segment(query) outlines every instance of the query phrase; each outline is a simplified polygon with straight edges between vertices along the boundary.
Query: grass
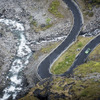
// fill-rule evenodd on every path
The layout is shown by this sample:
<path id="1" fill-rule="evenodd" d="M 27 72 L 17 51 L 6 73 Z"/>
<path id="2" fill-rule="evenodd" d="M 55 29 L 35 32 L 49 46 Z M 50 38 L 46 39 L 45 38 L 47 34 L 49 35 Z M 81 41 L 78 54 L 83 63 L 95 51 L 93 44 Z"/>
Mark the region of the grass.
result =
<path id="1" fill-rule="evenodd" d="M 83 43 L 81 42 L 79 42 L 77 46 L 79 47 L 79 48 L 83 46 Z"/>
<path id="2" fill-rule="evenodd" d="M 37 25 L 39 24 L 35 21 L 31 21 L 30 26 L 31 24 L 31 26 L 34 30 L 35 32 L 44 31 L 48 29 L 53 26 L 53 23 L 49 23 L 51 22 L 48 20 L 46 20 L 46 23 L 48 24 L 44 24 L 44 27 L 40 26 L 42 25 Z"/>
<path id="3" fill-rule="evenodd" d="M 84 77 L 91 73 L 96 73 L 94 72 L 100 73 L 100 62 L 90 61 L 77 67 L 74 71 L 74 75 Z"/>
<path id="4" fill-rule="evenodd" d="M 49 18 L 47 18 L 46 21 L 47 24 L 50 24 L 51 19 Z"/>
<path id="5" fill-rule="evenodd" d="M 39 28 L 43 31 L 47 29 L 48 29 L 54 25 L 52 24 L 49 24 L 45 25 L 45 27 L 41 27 Z"/>
<path id="6" fill-rule="evenodd" d="M 77 83 L 76 82 L 76 86 L 75 84 L 72 89 L 71 90 L 71 91 L 75 91 L 76 94 L 78 98 L 76 99 L 81 100 L 100 100 L 97 98 L 100 98 L 100 78 L 96 78 L 99 80 L 97 80 L 94 78 L 92 78 L 92 74 L 93 75 L 96 77 L 97 77 L 97 75 L 93 73 L 99 73 L 100 75 L 100 62 L 92 61 L 90 61 L 86 63 L 81 65 L 74 69 L 74 76 L 75 76 L 79 77 Z M 85 81 L 79 80 L 81 78 L 89 77 L 90 75 L 91 79 L 87 78 Z M 73 98 L 75 98 L 74 96 Z"/>
<path id="7" fill-rule="evenodd" d="M 47 82 L 46 80 L 46 82 L 42 84 L 42 89 L 41 87 L 40 89 L 41 85 L 36 85 L 36 87 L 32 89 L 31 90 L 26 96 L 18 100 L 40 100 L 36 98 L 35 99 L 33 92 L 37 89 L 43 90 L 40 93 L 41 96 L 45 96 L 46 93 L 50 99 L 51 100 L 56 100 L 55 97 L 55 96 L 59 98 L 59 100 L 100 100 L 97 98 L 100 98 L 100 83 L 99 81 L 95 81 L 91 79 L 85 80 L 87 81 L 77 80 L 69 78 L 55 77 L 57 78 L 53 78 L 52 81 L 50 81 Z M 66 97 L 67 98 L 59 97 L 60 94 L 64 94 Z M 48 85 L 48 82 L 49 82 L 49 87 Z M 65 88 L 66 86 L 66 90 Z"/>
<path id="8" fill-rule="evenodd" d="M 37 23 L 34 19 L 33 22 L 32 20 L 30 24 L 36 27 L 37 27 L 38 24 Z"/>
<path id="9" fill-rule="evenodd" d="M 64 18 L 64 16 L 60 13 L 58 9 L 60 6 L 60 2 L 57 0 L 53 0 L 50 5 L 48 9 L 48 11 L 54 15 L 55 16 L 59 18 Z"/>
<path id="10" fill-rule="evenodd" d="M 33 54 L 35 60 L 37 60 L 39 56 L 43 55 L 44 54 L 48 54 L 49 53 L 61 43 L 61 41 L 57 42 L 54 42 L 49 44 L 44 47 L 43 47 L 38 51 L 35 53 L 34 52 L 34 56 Z"/>
<path id="11" fill-rule="evenodd" d="M 100 45 L 98 45 L 91 53 L 89 56 L 90 61 L 91 60 L 100 62 Z"/>
<path id="12" fill-rule="evenodd" d="M 87 4 L 83 1 L 85 0 L 77 0 L 77 1 L 79 5 L 80 9 L 83 14 L 84 19 L 84 23 L 88 23 L 88 20 L 89 22 L 92 18 L 94 14 L 92 10 L 92 6 L 88 3 Z M 89 4 L 89 5 L 88 6 L 88 4 Z M 76 1 L 76 0 L 75 0 L 75 1 Z"/>
<path id="13" fill-rule="evenodd" d="M 94 13 L 93 12 L 89 12 L 88 16 L 91 17 L 93 17 Z"/>
<path id="14" fill-rule="evenodd" d="M 81 65 L 74 69 L 74 74 L 75 78 L 69 77 L 71 78 L 61 77 L 53 77 L 51 82 L 51 78 L 50 81 L 49 81 L 45 81 L 45 83 L 40 84 L 38 83 L 35 87 L 31 89 L 29 93 L 24 97 L 18 100 L 40 100 L 36 98 L 33 93 L 36 89 L 38 89 L 42 90 L 41 95 L 44 96 L 44 94 L 49 93 L 49 97 L 53 98 L 51 99 L 54 100 L 55 100 L 55 96 L 58 94 L 61 95 L 59 94 L 63 94 L 67 97 L 65 98 L 59 98 L 59 100 L 99 100 L 100 96 L 100 78 L 95 78 L 91 77 L 91 74 L 95 76 L 96 77 L 97 75 L 92 73 L 99 73 L 100 75 L 100 62 L 92 61 L 90 61 L 86 63 Z M 74 53 L 75 55 L 79 53 L 81 51 L 77 51 L 77 48 L 80 47 L 80 49 L 83 48 L 83 47 L 86 43 L 92 39 L 93 38 L 85 37 L 86 38 L 82 37 L 78 37 L 78 41 L 68 49 L 69 50 L 62 55 L 65 55 L 64 57 L 66 57 L 66 53 L 68 55 L 69 53 L 72 54 Z M 51 44 L 51 48 L 50 45 L 46 46 L 46 47 L 41 49 L 42 54 L 43 53 L 47 53 L 51 51 L 51 49 L 55 47 L 56 43 L 55 44 Z M 90 55 L 90 56 L 94 56 L 96 54 L 100 54 L 100 45 L 98 45 Z M 90 77 L 87 75 L 90 75 L 91 79 L 90 79 L 86 77 Z M 61 58 L 62 62 L 64 58 Z M 84 78 L 85 80 L 85 81 L 81 79 Z M 72 56 L 71 60 L 73 58 Z M 48 82 L 49 82 L 49 86 L 48 83 Z M 51 95 L 50 93 L 51 91 Z M 49 87 L 51 88 L 48 88 Z M 46 90 L 47 89 L 49 90 Z"/>
<path id="15" fill-rule="evenodd" d="M 47 29 L 48 29 L 53 26 L 53 23 L 49 23 L 51 22 L 51 19 L 49 18 L 46 19 L 46 25 L 45 23 L 42 28 L 42 25 L 39 25 L 36 20 L 32 20 L 32 19 L 31 15 L 29 19 L 30 19 L 30 24 L 31 28 L 33 28 L 35 32 L 44 31 Z"/>
<path id="16" fill-rule="evenodd" d="M 44 31 L 48 29 L 53 26 L 53 23 L 49 24 L 47 24 L 43 27 L 42 28 L 40 24 L 39 26 L 36 22 L 32 22 L 32 28 L 36 31 L 34 32 Z"/>
<path id="17" fill-rule="evenodd" d="M 46 79 L 46 81 L 44 80 L 46 82 L 41 82 L 37 84 L 34 88 L 32 88 L 28 94 L 24 97 L 18 100 L 40 100 L 38 99 L 34 96 L 33 92 L 37 89 L 41 90 L 40 95 L 44 96 L 46 94 L 49 96 L 47 97 L 51 97 L 50 100 L 56 100 L 55 97 L 59 97 L 59 98 L 59 100 L 99 100 L 100 96 L 100 78 L 96 78 L 99 80 L 95 80 L 95 78 L 90 78 L 92 79 L 87 78 L 85 81 L 80 78 L 76 77 L 79 75 L 81 75 L 78 77 L 86 78 L 88 74 L 93 73 L 100 73 L 100 62 L 95 62 L 91 61 L 89 62 L 81 65 L 76 68 L 75 68 L 74 72 L 74 76 L 76 76 L 75 78 L 69 77 L 71 78 L 61 77 L 52 77 L 52 82 L 50 77 L 50 79 Z M 61 99 L 59 96 L 61 95 L 59 94 L 63 94 L 67 97 L 65 98 L 61 97 Z M 50 93 L 51 91 L 51 95 Z M 41 83 L 43 84 L 40 84 Z"/>
<path id="18" fill-rule="evenodd" d="M 80 50 L 93 38 L 91 37 L 78 37 L 77 43 L 76 41 L 68 50 L 63 53 L 53 65 L 51 68 L 51 72 L 54 74 L 61 74 L 68 70 L 69 68 L 72 64 L 75 59 L 75 57 L 80 51 L 76 49 L 80 49 Z"/>
<path id="19" fill-rule="evenodd" d="M 85 17 L 87 14 L 89 17 L 93 17 L 94 13 L 91 11 L 88 11 L 84 12 Z"/>
<path id="20" fill-rule="evenodd" d="M 94 6 L 99 7 L 100 7 L 100 0 L 77 0 L 80 6 L 83 13 L 85 19 L 87 19 L 87 15 L 89 17 L 93 17 L 94 14 L 92 10 Z"/>
<path id="21" fill-rule="evenodd" d="M 20 100 L 40 100 L 38 99 L 36 97 L 35 98 L 32 92 L 29 92 L 26 96 L 21 98 L 22 99 L 17 99 Z M 33 88 L 29 91 L 33 91 L 34 89 Z"/>
<path id="22" fill-rule="evenodd" d="M 90 79 L 86 80 L 88 81 L 77 81 L 75 85 L 74 85 L 70 91 L 75 93 L 75 96 L 73 96 L 72 100 L 100 100 L 98 99 L 100 96 L 100 85 L 99 87 L 100 83 L 98 82 L 96 82 Z"/>
<path id="23" fill-rule="evenodd" d="M 57 47 L 60 42 L 57 43 L 57 42 L 53 43 L 52 43 L 46 46 L 45 48 L 41 48 L 40 52 L 44 53 L 48 53 L 53 49 Z"/>

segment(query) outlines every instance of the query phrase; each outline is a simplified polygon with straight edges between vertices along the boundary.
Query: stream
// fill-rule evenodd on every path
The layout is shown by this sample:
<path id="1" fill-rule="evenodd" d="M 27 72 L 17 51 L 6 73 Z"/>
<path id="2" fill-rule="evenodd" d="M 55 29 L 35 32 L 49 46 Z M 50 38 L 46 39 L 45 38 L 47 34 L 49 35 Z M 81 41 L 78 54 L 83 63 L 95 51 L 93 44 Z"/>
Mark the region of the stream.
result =
<path id="1" fill-rule="evenodd" d="M 10 19 L 0 19 L 0 23 L 2 23 L 6 25 L 10 30 L 12 33 L 16 35 L 18 39 L 18 44 L 17 42 L 18 48 L 16 54 L 16 55 L 13 61 L 6 77 L 7 80 L 9 80 L 9 84 L 7 85 L 3 91 L 3 95 L 1 99 L 0 97 L 0 100 L 8 100 L 11 96 L 13 100 L 16 99 L 17 94 L 22 90 L 23 86 L 23 81 L 22 77 L 23 78 L 22 74 L 21 74 L 26 65 L 29 63 L 29 59 L 32 54 L 32 52 L 30 48 L 28 47 L 26 37 L 25 39 L 24 31 L 24 27 L 22 23 L 18 23 L 17 21 L 14 21 Z"/>
<path id="2" fill-rule="evenodd" d="M 6 87 L 2 92 L 3 92 L 3 95 L 1 99 L 0 97 L 0 100 L 9 100 L 7 99 L 12 98 L 14 100 L 15 100 L 17 95 L 19 94 L 17 93 L 20 93 L 23 88 L 24 83 L 23 80 L 22 72 L 27 64 L 29 63 L 29 59 L 32 54 L 32 52 L 28 45 L 28 44 L 32 44 L 30 43 L 26 40 L 24 33 L 24 29 L 25 31 L 23 24 L 16 21 L 14 21 L 10 19 L 0 19 L 0 23 L 5 24 L 10 31 L 17 37 L 18 41 L 17 45 L 18 47 L 16 48 L 18 48 L 16 52 L 16 55 L 13 61 L 6 77 L 6 80 L 10 81 L 9 82 L 9 83 Z M 59 36 L 61 37 L 57 37 L 50 40 L 44 40 L 39 42 L 33 41 L 32 42 L 32 43 L 39 44 L 43 42 L 43 43 L 46 42 L 51 42 L 61 40 L 65 38 L 67 36 Z"/>

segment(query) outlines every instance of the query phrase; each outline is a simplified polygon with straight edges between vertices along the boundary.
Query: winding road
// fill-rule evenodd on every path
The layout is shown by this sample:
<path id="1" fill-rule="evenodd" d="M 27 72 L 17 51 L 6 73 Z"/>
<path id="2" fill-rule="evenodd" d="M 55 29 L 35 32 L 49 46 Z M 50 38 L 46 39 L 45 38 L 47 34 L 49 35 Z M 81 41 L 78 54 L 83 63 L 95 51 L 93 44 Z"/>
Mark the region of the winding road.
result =
<path id="1" fill-rule="evenodd" d="M 66 39 L 62 42 L 63 43 L 59 45 L 54 51 L 50 53 L 50 55 L 45 58 L 40 64 L 38 68 L 38 74 L 41 80 L 42 79 L 47 78 L 51 76 L 53 74 L 51 73 L 50 72 L 50 68 L 51 66 L 56 60 L 64 51 L 68 49 L 68 47 L 72 45 L 72 43 L 74 43 L 76 39 L 79 34 L 80 31 L 82 27 L 83 22 L 82 17 L 82 15 L 76 4 L 71 0 L 64 0 L 64 1 L 68 6 L 71 10 L 73 14 L 74 18 L 74 24 L 72 29 L 70 33 Z M 74 68 L 75 68 L 79 65 L 83 64 L 86 60 L 89 55 L 94 49 L 99 43 L 100 45 L 100 35 L 99 35 L 96 37 L 87 44 L 82 50 L 76 58 L 74 62 L 70 68 L 64 73 L 59 76 L 64 76 L 68 75 L 72 73 Z M 86 54 L 85 52 L 89 47 L 90 51 Z"/>
<path id="2" fill-rule="evenodd" d="M 79 65 L 83 64 L 86 60 L 89 55 L 94 49 L 96 46 L 100 44 L 100 35 L 99 35 L 96 37 L 87 44 L 82 50 L 76 58 L 74 62 L 71 67 L 70 67 L 68 71 L 67 71 L 63 74 L 64 76 L 71 73 L 73 70 L 75 68 Z M 84 52 L 89 48 L 90 48 L 90 52 L 87 54 Z"/>
<path id="3" fill-rule="evenodd" d="M 77 5 L 75 4 L 73 0 L 63 0 L 68 6 L 72 12 L 74 19 L 74 24 L 72 29 L 67 37 L 62 43 L 62 44 L 59 45 L 54 51 L 50 53 L 50 55 L 45 58 L 40 64 L 38 68 L 38 73 L 39 77 L 43 79 L 51 76 L 52 75 L 49 70 L 51 66 L 52 63 L 66 50 L 67 50 L 70 45 L 72 45 L 72 43 L 74 43 L 77 37 L 78 36 L 83 24 L 82 14 L 81 14 L 80 10 L 79 10 Z"/>

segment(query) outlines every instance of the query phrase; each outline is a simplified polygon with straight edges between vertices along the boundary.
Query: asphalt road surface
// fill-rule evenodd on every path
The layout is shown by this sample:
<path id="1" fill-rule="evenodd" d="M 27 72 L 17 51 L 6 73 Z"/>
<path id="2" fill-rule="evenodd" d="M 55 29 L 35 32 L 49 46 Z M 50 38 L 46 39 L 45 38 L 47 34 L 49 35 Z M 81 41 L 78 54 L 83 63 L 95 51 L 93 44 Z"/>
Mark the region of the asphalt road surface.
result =
<path id="1" fill-rule="evenodd" d="M 64 76 L 69 74 L 72 73 L 73 69 L 77 67 L 79 65 L 83 64 L 86 60 L 89 55 L 94 49 L 99 43 L 100 45 L 100 35 L 98 35 L 98 36 L 88 43 L 79 54 L 76 58 L 74 62 L 71 67 L 70 67 L 68 71 L 67 71 L 63 74 Z M 86 54 L 85 52 L 89 47 L 90 51 Z"/>
<path id="2" fill-rule="evenodd" d="M 81 14 L 79 10 L 75 4 L 72 0 L 63 0 L 68 6 L 71 11 L 72 11 L 74 19 L 74 24 L 72 29 L 67 38 L 63 41 L 61 45 L 60 45 L 48 56 L 41 62 L 38 68 L 38 74 L 42 79 L 50 77 L 52 74 L 49 72 L 50 66 L 55 60 L 57 57 L 58 59 L 58 56 L 72 44 L 76 39 L 79 34 L 80 31 L 83 23 L 82 22 L 82 18 Z"/>

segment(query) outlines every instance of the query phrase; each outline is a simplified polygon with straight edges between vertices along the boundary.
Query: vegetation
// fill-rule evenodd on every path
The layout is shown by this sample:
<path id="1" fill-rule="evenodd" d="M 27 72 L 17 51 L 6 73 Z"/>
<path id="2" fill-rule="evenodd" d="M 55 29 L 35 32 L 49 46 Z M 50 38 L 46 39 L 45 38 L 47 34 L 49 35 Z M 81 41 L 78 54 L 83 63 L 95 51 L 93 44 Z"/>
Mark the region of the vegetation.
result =
<path id="1" fill-rule="evenodd" d="M 42 48 L 38 51 L 33 54 L 35 55 L 33 55 L 35 60 L 37 60 L 39 56 L 45 54 L 49 53 L 61 43 L 61 41 L 57 42 L 54 42 L 49 44 Z"/>
<path id="2" fill-rule="evenodd" d="M 39 28 L 43 31 L 51 27 L 52 27 L 53 24 L 48 24 L 46 25 L 44 26 L 46 27 L 41 27 Z"/>
<path id="3" fill-rule="evenodd" d="M 84 0 L 85 2 L 91 4 L 89 3 L 94 4 L 100 4 L 100 0 Z"/>
<path id="4" fill-rule="evenodd" d="M 86 77 L 88 74 L 98 72 L 96 73 L 100 73 L 100 69 L 99 65 L 100 67 L 100 62 L 90 61 L 77 67 L 74 71 L 74 75 L 77 76 Z"/>
<path id="5" fill-rule="evenodd" d="M 78 37 L 77 43 L 76 41 L 66 52 L 64 52 L 60 57 L 59 59 L 58 57 L 58 59 L 53 65 L 51 68 L 51 72 L 54 74 L 61 74 L 68 70 L 69 68 L 72 64 L 75 59 L 76 56 L 80 51 L 86 44 L 87 43 L 93 38 L 89 37 Z"/>
<path id="6" fill-rule="evenodd" d="M 46 19 L 46 24 L 50 24 L 51 19 L 49 18 Z"/>
<path id="7" fill-rule="evenodd" d="M 100 0 L 77 0 L 77 1 L 79 4 L 82 12 L 85 20 L 86 22 L 90 20 L 90 17 L 93 17 L 94 13 L 93 12 L 93 7 L 100 7 Z"/>
<path id="8" fill-rule="evenodd" d="M 83 0 L 85 3 L 86 4 L 86 8 L 89 8 L 87 9 L 92 10 L 93 6 L 95 6 L 100 5 L 100 0 Z"/>
<path id="9" fill-rule="evenodd" d="M 72 87 L 71 92 L 74 92 L 75 94 L 76 95 L 72 97 L 72 100 L 99 100 L 100 96 L 100 89 L 99 85 L 100 83 L 98 82 L 96 82 L 90 79 L 89 79 L 85 81 L 77 81 L 75 85 Z"/>
<path id="10" fill-rule="evenodd" d="M 49 79 L 46 79 L 41 82 L 38 83 L 35 88 L 31 89 L 31 91 L 24 97 L 19 100 L 42 100 L 40 99 L 38 98 L 44 98 L 43 100 L 99 100 L 100 98 L 100 78 L 97 78 L 95 73 L 98 73 L 100 76 L 100 72 L 99 68 L 100 64 L 98 61 L 98 65 L 96 62 L 89 62 L 87 63 L 82 65 L 78 67 L 74 70 L 74 75 L 73 77 L 75 78 L 69 77 L 71 78 L 61 77 L 53 77 Z M 95 76 L 94 78 L 91 76 Z M 47 98 L 49 99 L 46 99 Z"/>
<path id="11" fill-rule="evenodd" d="M 37 23 L 34 19 L 33 22 L 32 20 L 30 24 L 36 27 L 37 27 L 38 24 Z"/>
<path id="12" fill-rule="evenodd" d="M 28 94 L 24 97 L 18 100 L 42 100 L 40 99 L 47 100 L 99 100 L 100 98 L 100 76 L 98 79 L 97 75 L 100 75 L 100 45 L 90 54 L 89 58 L 89 62 L 86 63 L 81 65 L 74 69 L 73 77 L 68 78 L 64 77 L 54 77 L 47 79 L 43 80 L 43 81 L 38 83 L 36 86 L 37 87 L 32 88 Z M 84 46 L 87 43 L 93 38 L 89 37 L 78 37 L 78 38 L 77 42 L 73 45 L 63 54 L 62 55 L 54 64 L 51 70 L 54 74 L 60 74 L 66 71 L 72 64 L 75 59 L 76 56 Z M 93 5 L 96 5 L 100 3 L 100 0 L 84 0 L 87 4 L 86 3 L 87 9 L 88 10 L 84 13 L 90 17 L 94 16 L 93 15 L 92 8 Z M 44 48 L 43 48 L 38 52 L 42 52 L 44 54 L 48 53 L 56 46 L 54 45 L 49 45 Z M 59 17 L 52 13 L 54 9 L 59 9 L 55 6 L 52 10 L 51 8 L 51 13 L 55 15 L 57 17 Z M 47 25 L 50 25 L 50 19 L 47 19 L 46 21 Z M 50 7 L 52 8 L 51 4 L 52 5 L 55 5 L 51 3 Z M 55 0 L 52 2 L 56 1 L 58 0 Z M 59 4 L 60 3 L 56 4 L 59 5 Z M 90 61 L 91 60 L 93 61 Z"/>
<path id="13" fill-rule="evenodd" d="M 100 45 L 98 45 L 92 52 L 89 56 L 89 60 L 96 61 L 100 62 Z"/>
<path id="14" fill-rule="evenodd" d="M 54 15 L 59 18 L 63 18 L 64 16 L 60 13 L 58 9 L 60 6 L 60 2 L 57 0 L 53 0 L 51 3 L 49 8 L 48 11 Z"/>
<path id="15" fill-rule="evenodd" d="M 54 77 L 47 79 L 44 80 L 40 82 L 33 88 L 30 91 L 26 96 L 18 100 L 42 100 L 39 98 L 42 98 L 44 100 L 99 100 L 100 98 L 100 78 L 98 77 L 100 74 L 100 62 L 93 61 L 89 61 L 89 62 L 83 64 L 74 69 L 73 74 L 73 76 L 69 78 L 63 77 Z M 92 38 L 87 38 L 79 37 L 78 40 L 68 51 L 73 52 L 71 48 L 73 47 L 75 52 L 74 53 L 77 51 L 78 53 L 79 51 L 75 50 L 79 47 L 81 48 L 85 45 L 81 43 L 83 43 L 88 40 L 88 41 Z M 95 55 L 100 55 L 100 45 L 98 45 L 90 55 L 89 59 L 90 58 L 91 58 Z M 49 48 L 44 48 L 40 50 L 45 53 L 45 51 L 49 51 Z M 62 65 L 63 67 L 63 64 Z"/>
<path id="16" fill-rule="evenodd" d="M 93 17 L 94 13 L 91 11 L 87 11 L 83 14 L 90 16 L 88 17 Z"/>
<path id="17" fill-rule="evenodd" d="M 79 47 L 79 48 L 83 46 L 83 43 L 81 42 L 79 42 L 77 46 Z"/>
<path id="18" fill-rule="evenodd" d="M 58 45 L 60 42 L 57 43 L 58 42 L 52 43 L 43 48 L 42 47 L 40 51 L 43 53 L 48 53 L 53 49 L 58 46 Z"/>
<path id="19" fill-rule="evenodd" d="M 92 10 L 93 7 L 99 5 L 100 7 L 100 0 L 84 0 L 86 7 L 87 8 L 90 10 Z M 91 14 L 92 16 L 93 11 Z"/>
<path id="20" fill-rule="evenodd" d="M 35 21 L 33 21 L 30 23 L 31 27 L 35 30 L 35 32 L 43 31 L 50 28 L 51 26 L 52 28 L 53 23 L 49 23 L 51 22 L 48 20 L 46 20 L 46 24 L 38 25 L 39 24 Z"/>
<path id="21" fill-rule="evenodd" d="M 47 24 L 43 24 L 39 25 L 35 19 L 34 21 L 30 15 L 29 21 L 30 19 L 30 25 L 35 31 L 36 32 L 43 31 L 51 27 L 52 27 L 53 23 L 51 23 L 51 19 L 49 18 L 47 18 L 45 23 Z"/>

